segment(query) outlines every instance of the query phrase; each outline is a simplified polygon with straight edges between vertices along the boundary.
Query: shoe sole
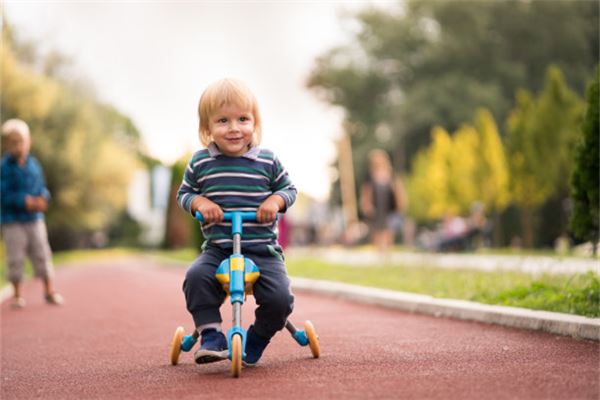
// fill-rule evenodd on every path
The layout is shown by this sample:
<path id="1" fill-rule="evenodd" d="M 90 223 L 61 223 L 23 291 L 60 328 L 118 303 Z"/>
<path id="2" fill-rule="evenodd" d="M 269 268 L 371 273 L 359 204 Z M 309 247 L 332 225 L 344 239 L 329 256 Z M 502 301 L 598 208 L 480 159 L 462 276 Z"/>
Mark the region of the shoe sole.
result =
<path id="1" fill-rule="evenodd" d="M 228 350 L 224 350 L 220 352 L 216 351 L 200 350 L 195 354 L 195 362 L 198 364 L 204 364 L 216 362 L 226 360 L 228 357 Z"/>

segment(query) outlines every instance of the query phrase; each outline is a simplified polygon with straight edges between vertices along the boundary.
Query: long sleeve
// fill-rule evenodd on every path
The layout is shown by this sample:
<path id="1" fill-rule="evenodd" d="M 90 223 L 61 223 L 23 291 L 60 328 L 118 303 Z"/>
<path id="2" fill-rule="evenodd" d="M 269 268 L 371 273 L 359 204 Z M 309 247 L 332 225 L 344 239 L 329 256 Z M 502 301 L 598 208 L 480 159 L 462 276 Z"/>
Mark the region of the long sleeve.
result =
<path id="1" fill-rule="evenodd" d="M 13 185 L 14 177 L 10 172 L 11 172 L 10 168 L 3 165 L 0 181 L 0 196 L 2 208 L 24 211 L 25 203 L 25 197 L 27 193 L 23 191 L 16 190 L 14 183 Z"/>
<path id="2" fill-rule="evenodd" d="M 193 215 L 193 211 L 191 208 L 192 203 L 195 197 L 197 197 L 199 189 L 197 183 L 195 179 L 194 166 L 194 157 L 188 164 L 183 175 L 182 182 L 179 188 L 177 195 L 177 202 L 180 207 L 185 211 Z"/>
<path id="3" fill-rule="evenodd" d="M 277 157 L 274 157 L 273 170 L 273 175 L 271 183 L 271 188 L 274 194 L 281 196 L 285 202 L 285 208 L 280 211 L 284 212 L 295 202 L 297 194 L 297 190 L 291 180 L 286 169 L 283 166 Z"/>

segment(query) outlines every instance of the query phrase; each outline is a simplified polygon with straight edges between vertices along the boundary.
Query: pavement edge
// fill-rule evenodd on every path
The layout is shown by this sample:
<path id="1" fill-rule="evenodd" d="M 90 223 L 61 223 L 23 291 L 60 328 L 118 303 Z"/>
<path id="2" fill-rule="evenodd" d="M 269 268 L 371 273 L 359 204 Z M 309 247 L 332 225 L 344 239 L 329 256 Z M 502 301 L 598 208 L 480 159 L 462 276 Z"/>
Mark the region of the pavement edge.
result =
<path id="1" fill-rule="evenodd" d="M 436 298 L 426 295 L 372 288 L 330 281 L 313 280 L 304 278 L 290 277 L 293 289 L 300 291 L 325 295 L 347 299 L 363 303 L 373 304 L 415 313 L 495 324 L 510 327 L 540 331 L 583 339 L 600 340 L 600 318 L 593 318 L 561 313 L 532 310 L 522 308 L 490 305 L 461 300 L 445 299 Z"/>

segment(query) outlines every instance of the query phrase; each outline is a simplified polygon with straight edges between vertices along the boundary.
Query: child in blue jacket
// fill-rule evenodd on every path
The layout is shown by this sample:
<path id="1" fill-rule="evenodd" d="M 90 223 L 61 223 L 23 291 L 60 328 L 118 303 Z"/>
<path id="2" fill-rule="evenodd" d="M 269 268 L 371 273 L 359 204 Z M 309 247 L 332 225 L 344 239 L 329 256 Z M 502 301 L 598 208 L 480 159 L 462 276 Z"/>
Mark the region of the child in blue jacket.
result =
<path id="1" fill-rule="evenodd" d="M 44 281 L 45 301 L 50 304 L 59 305 L 63 303 L 63 297 L 54 290 L 52 256 L 47 237 L 47 230 L 44 220 L 44 212 L 46 211 L 50 195 L 46 187 L 43 172 L 37 160 L 29 154 L 31 143 L 29 127 L 23 120 L 11 119 L 2 124 L 2 134 L 6 155 L 1 158 L 1 210 L 0 214 L 3 238 L 5 243 L 8 271 L 8 279 L 14 288 L 14 293 L 11 305 L 15 308 L 23 308 L 26 304 L 21 292 L 25 256 L 28 256 L 33 266 L 35 275 Z"/>

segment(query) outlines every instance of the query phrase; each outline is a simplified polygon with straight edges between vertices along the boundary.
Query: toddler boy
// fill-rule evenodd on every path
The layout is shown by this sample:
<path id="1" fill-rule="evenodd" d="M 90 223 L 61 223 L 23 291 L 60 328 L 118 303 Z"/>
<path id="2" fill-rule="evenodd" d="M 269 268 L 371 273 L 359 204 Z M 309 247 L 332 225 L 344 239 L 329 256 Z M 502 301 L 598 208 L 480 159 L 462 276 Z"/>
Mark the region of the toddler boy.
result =
<path id="1" fill-rule="evenodd" d="M 48 304 L 60 305 L 64 302 L 62 296 L 55 291 L 53 285 L 53 268 L 44 217 L 50 195 L 46 187 L 44 176 L 40 164 L 29 152 L 31 144 L 29 127 L 23 120 L 11 119 L 2 124 L 2 135 L 6 152 L 1 161 L 1 202 L 0 213 L 2 234 L 5 244 L 8 269 L 8 279 L 14 287 L 14 294 L 11 305 L 14 308 L 23 308 L 26 304 L 21 292 L 25 256 L 28 256 L 33 266 L 34 274 L 44 282 L 45 299 Z"/>

